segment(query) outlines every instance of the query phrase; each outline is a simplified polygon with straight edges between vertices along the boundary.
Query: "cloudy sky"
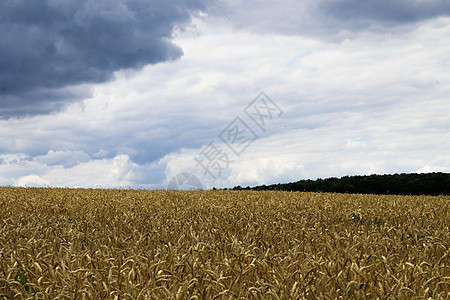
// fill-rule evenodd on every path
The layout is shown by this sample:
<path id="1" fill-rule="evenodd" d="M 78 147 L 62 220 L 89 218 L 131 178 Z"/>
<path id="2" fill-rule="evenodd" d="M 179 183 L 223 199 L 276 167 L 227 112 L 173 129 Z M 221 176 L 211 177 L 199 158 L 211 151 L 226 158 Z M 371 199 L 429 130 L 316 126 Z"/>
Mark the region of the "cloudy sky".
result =
<path id="1" fill-rule="evenodd" d="M 166 188 L 172 177 L 183 172 L 194 174 L 205 188 L 255 185 L 348 175 L 450 171 L 450 2 L 446 0 L 248 0 L 73 0 L 69 1 L 47 0 L 0 0 L 0 185 L 22 186 Z"/>

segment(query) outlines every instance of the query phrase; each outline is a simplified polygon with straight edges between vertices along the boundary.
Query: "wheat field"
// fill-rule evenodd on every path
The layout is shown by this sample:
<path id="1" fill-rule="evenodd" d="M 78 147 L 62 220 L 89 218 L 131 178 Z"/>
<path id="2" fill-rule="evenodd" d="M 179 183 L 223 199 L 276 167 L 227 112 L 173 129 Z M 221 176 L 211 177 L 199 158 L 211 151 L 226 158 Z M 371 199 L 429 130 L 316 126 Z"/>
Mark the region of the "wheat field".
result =
<path id="1" fill-rule="evenodd" d="M 352 195 L 348 194 L 238 191 L 154 191 L 132 190 L 22 188 L 0 188 L 0 299 L 430 299 L 450 299 L 449 209 L 450 197 Z"/>

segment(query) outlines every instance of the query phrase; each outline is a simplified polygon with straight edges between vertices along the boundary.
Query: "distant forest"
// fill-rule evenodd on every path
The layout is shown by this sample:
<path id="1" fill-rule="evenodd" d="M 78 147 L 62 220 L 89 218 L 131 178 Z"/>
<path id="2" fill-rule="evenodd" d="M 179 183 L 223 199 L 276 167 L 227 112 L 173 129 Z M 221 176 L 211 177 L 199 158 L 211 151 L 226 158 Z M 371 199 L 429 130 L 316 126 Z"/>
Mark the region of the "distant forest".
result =
<path id="1" fill-rule="evenodd" d="M 450 173 L 429 173 L 419 174 L 413 173 L 409 174 L 377 175 L 355 176 L 347 176 L 340 178 L 333 177 L 333 178 L 310 180 L 302 180 L 295 182 L 280 184 L 264 185 L 253 187 L 246 187 L 236 186 L 232 190 L 272 190 L 295 191 L 318 192 L 352 193 L 369 194 L 382 194 L 405 195 L 450 195 Z"/>

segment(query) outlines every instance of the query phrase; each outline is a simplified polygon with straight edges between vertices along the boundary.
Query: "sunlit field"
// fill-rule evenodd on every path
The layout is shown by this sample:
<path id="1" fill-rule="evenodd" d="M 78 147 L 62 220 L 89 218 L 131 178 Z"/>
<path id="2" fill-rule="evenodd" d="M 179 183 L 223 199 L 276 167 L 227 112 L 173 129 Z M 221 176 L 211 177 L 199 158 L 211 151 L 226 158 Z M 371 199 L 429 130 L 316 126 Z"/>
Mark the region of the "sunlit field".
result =
<path id="1" fill-rule="evenodd" d="M 0 299 L 254 299 L 429 299 L 450 299 L 450 264 L 449 243 L 450 197 L 353 195 L 345 194 L 237 191 L 159 191 L 76 189 L 0 188 Z"/>

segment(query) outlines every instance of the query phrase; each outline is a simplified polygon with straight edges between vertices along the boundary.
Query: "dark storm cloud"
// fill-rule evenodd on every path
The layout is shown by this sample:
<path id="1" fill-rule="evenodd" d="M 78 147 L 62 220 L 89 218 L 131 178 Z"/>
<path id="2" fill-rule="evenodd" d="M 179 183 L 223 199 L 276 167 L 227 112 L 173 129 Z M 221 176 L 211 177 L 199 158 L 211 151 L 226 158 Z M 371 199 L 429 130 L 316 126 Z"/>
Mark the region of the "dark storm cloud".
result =
<path id="1" fill-rule="evenodd" d="M 36 1 L 18 0 L 11 1 L 0 0 L 0 117 L 28 115 L 51 112 L 59 109 L 69 102 L 78 100 L 89 95 L 84 89 L 66 89 L 84 83 L 99 83 L 111 79 L 114 71 L 130 68 L 139 68 L 145 65 L 179 58 L 184 52 L 169 40 L 175 26 L 189 23 L 192 12 L 205 9 L 202 0 L 181 0 L 173 1 L 151 0 L 80 0 L 73 1 L 45 0 Z"/>

